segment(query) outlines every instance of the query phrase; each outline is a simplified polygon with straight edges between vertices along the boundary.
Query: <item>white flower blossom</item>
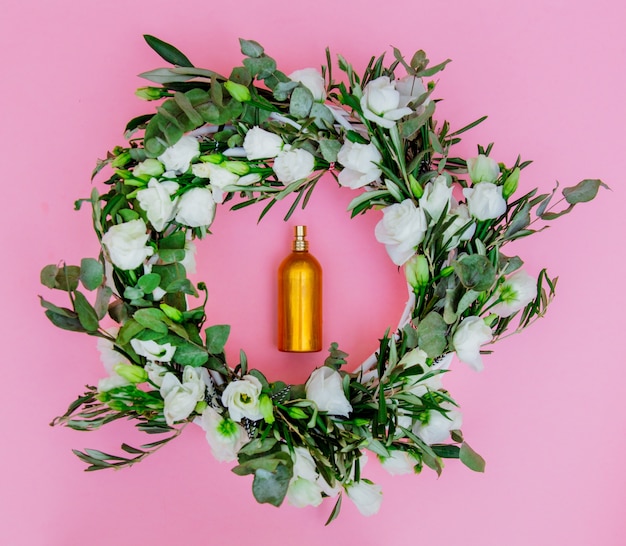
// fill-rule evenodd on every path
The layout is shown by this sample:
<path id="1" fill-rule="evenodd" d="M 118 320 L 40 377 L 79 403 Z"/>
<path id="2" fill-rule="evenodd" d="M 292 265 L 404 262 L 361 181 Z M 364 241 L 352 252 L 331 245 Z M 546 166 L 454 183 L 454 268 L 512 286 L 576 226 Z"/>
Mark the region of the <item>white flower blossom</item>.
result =
<path id="1" fill-rule="evenodd" d="M 422 242 L 427 228 L 427 221 L 423 210 L 415 206 L 412 200 L 407 199 L 400 203 L 395 203 L 383 209 L 383 219 L 375 226 L 375 235 L 377 240 L 385 245 L 387 251 L 393 263 L 399 266 L 403 265 L 415 252 L 416 247 Z"/>
<path id="2" fill-rule="evenodd" d="M 480 317 L 474 316 L 470 316 L 463 319 L 457 328 L 452 338 L 452 342 L 459 360 L 467 364 L 476 371 L 481 371 L 484 367 L 480 353 L 480 346 L 491 341 L 493 336 L 491 329 Z"/>
<path id="3" fill-rule="evenodd" d="M 337 415 L 347 417 L 352 410 L 352 406 L 344 394 L 341 374 L 328 366 L 322 366 L 312 372 L 305 385 L 307 399 L 312 400 L 317 406 L 320 411 L 324 411 L 332 415 Z"/>
<path id="4" fill-rule="evenodd" d="M 449 211 L 453 200 L 452 196 L 453 188 L 448 186 L 445 176 L 438 176 L 432 181 L 427 183 L 424 187 L 424 192 L 422 196 L 419 200 L 419 206 L 428 213 L 431 219 L 431 224 L 435 224 L 440 218 L 444 210 Z"/>
<path id="5" fill-rule="evenodd" d="M 212 407 L 208 406 L 203 412 L 199 422 L 200 425 L 206 433 L 206 438 L 214 457 L 221 462 L 230 462 L 237 459 L 237 454 L 241 448 L 249 441 L 249 437 L 243 427 L 231 419 L 224 417 L 217 412 Z"/>
<path id="6" fill-rule="evenodd" d="M 192 160 L 196 158 L 200 155 L 200 147 L 197 139 L 191 136 L 184 136 L 172 146 L 168 147 L 157 159 L 164 164 L 166 172 L 171 172 L 175 174 L 181 174 L 186 172 L 189 168 Z"/>
<path id="7" fill-rule="evenodd" d="M 408 452 L 400 450 L 392 450 L 389 457 L 385 457 L 379 456 L 379 459 L 383 468 L 391 475 L 402 475 L 415 473 L 415 466 L 417 462 Z"/>
<path id="8" fill-rule="evenodd" d="M 289 79 L 300 83 L 312 93 L 314 100 L 320 102 L 324 100 L 326 96 L 326 88 L 324 78 L 318 70 L 314 68 L 303 68 L 295 71 L 288 75 Z"/>
<path id="9" fill-rule="evenodd" d="M 262 419 L 263 417 L 260 407 L 259 399 L 261 394 L 262 386 L 259 380 L 255 377 L 251 375 L 246 375 L 240 380 L 236 380 L 229 383 L 224 390 L 222 394 L 222 402 L 229 412 L 231 419 L 237 422 L 241 422 L 244 417 L 253 421 Z"/>
<path id="10" fill-rule="evenodd" d="M 206 386 L 199 370 L 191 366 L 186 366 L 183 371 L 183 381 L 181 382 L 176 375 L 170 372 L 165 374 L 160 390 L 160 394 L 164 401 L 164 414 L 167 424 L 171 426 L 176 422 L 187 418 L 194 410 L 198 402 L 203 400 L 205 394 Z"/>
<path id="11" fill-rule="evenodd" d="M 215 216 L 216 204 L 211 191 L 206 188 L 194 187 L 183 194 L 179 199 L 175 220 L 179 223 L 191 227 L 195 227 L 210 226 Z"/>
<path id="12" fill-rule="evenodd" d="M 133 270 L 140 266 L 144 261 L 148 257 L 154 253 L 154 249 L 146 244 L 150 237 L 145 222 L 141 219 L 131 220 L 131 221 L 111 226 L 102 238 L 102 243 L 107 251 L 112 263 L 120 269 L 125 270 Z"/>
<path id="13" fill-rule="evenodd" d="M 467 200 L 467 205 L 471 216 L 479 220 L 495 219 L 502 215 L 506 212 L 507 208 L 506 202 L 502 195 L 502 186 L 496 186 L 495 184 L 487 182 L 482 182 L 470 188 L 463 188 L 463 194 Z"/>
<path id="14" fill-rule="evenodd" d="M 140 206 L 146 213 L 148 219 L 157 232 L 161 232 L 165 227 L 174 217 L 177 199 L 172 199 L 172 195 L 178 190 L 179 186 L 177 183 L 170 181 L 160 182 L 153 177 L 149 182 L 147 188 L 137 191 L 137 200 Z"/>
<path id="15" fill-rule="evenodd" d="M 159 344 L 153 340 L 147 340 L 145 341 L 134 338 L 130 342 L 137 355 L 146 357 L 149 361 L 170 362 L 177 348 L 169 343 Z"/>
<path id="16" fill-rule="evenodd" d="M 504 282 L 499 284 L 496 291 L 488 304 L 499 299 L 501 301 L 490 307 L 490 311 L 501 317 L 507 317 L 522 309 L 537 296 L 537 281 L 524 270 L 518 270 L 507 278 Z"/>
<path id="17" fill-rule="evenodd" d="M 348 496 L 353 502 L 359 511 L 364 516 L 370 516 L 374 515 L 379 511 L 382 501 L 382 490 L 380 486 L 375 484 L 369 483 L 361 480 L 348 485 L 345 489 Z"/>
<path id="18" fill-rule="evenodd" d="M 369 82 L 365 87 L 360 103 L 365 118 L 388 129 L 394 126 L 397 120 L 412 113 L 411 108 L 406 107 L 400 107 L 400 94 L 387 76 L 382 76 Z"/>
<path id="19" fill-rule="evenodd" d="M 337 160 L 344 168 L 338 173 L 338 181 L 341 186 L 348 187 L 352 189 L 358 189 L 378 179 L 382 173 L 379 165 L 382 160 L 382 156 L 374 144 L 367 144 L 355 143 L 346 139 L 338 153 Z"/>
<path id="20" fill-rule="evenodd" d="M 472 181 L 475 184 L 483 182 L 494 183 L 498 178 L 500 174 L 500 169 L 497 163 L 491 158 L 480 153 L 476 158 L 469 158 L 466 160 L 469 174 Z"/>
<path id="21" fill-rule="evenodd" d="M 315 164 L 314 156 L 306 150 L 300 148 L 294 149 L 286 145 L 280 153 L 276 156 L 273 166 L 273 170 L 279 181 L 285 184 L 289 184 L 298 180 L 305 179 L 314 172 Z"/>
<path id="22" fill-rule="evenodd" d="M 417 420 L 413 428 L 413 433 L 425 442 L 426 444 L 431 445 L 444 442 L 448 440 L 450 436 L 450 431 L 460 429 L 462 422 L 462 415 L 454 405 L 448 402 L 443 402 L 440 407 L 445 410 L 445 413 L 435 410 L 429 410 L 427 416 L 427 422 Z"/>
<path id="23" fill-rule="evenodd" d="M 260 128 L 257 126 L 250 129 L 246 134 L 243 144 L 246 156 L 249 160 L 264 159 L 268 159 L 276 157 L 283 148 L 284 143 L 280 136 Z"/>

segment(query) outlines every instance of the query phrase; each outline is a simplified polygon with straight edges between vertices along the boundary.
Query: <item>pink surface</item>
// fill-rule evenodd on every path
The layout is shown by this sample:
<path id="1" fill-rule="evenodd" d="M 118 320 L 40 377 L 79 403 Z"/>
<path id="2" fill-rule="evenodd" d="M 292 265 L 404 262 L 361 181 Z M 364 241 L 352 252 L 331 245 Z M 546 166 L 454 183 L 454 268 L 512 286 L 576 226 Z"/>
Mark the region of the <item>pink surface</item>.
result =
<path id="1" fill-rule="evenodd" d="M 552 0 L 423 2 L 403 0 L 377 5 L 351 0 L 308 3 L 240 0 L 237 6 L 196 1 L 23 2 L 4 2 L 0 24 L 2 173 L 4 190 L 2 299 L 3 365 L 0 398 L 3 418 L 0 488 L 0 544 L 10 546 L 229 544 L 346 544 L 589 545 L 617 546 L 625 543 L 626 362 L 623 355 L 624 259 L 623 171 L 626 67 L 625 9 L 621 0 L 574 2 Z M 478 475 L 451 461 L 440 479 L 430 472 L 408 478 L 390 477 L 372 460 L 364 473 L 384 487 L 385 499 L 379 515 L 365 520 L 347 500 L 339 521 L 324 529 L 330 505 L 315 509 L 257 506 L 250 493 L 250 482 L 213 460 L 200 429 L 189 429 L 179 440 L 132 470 L 86 474 L 70 447 L 114 449 L 120 441 L 137 439 L 127 423 L 91 435 L 48 426 L 48 422 L 102 373 L 93 340 L 52 328 L 38 304 L 40 267 L 64 259 L 71 263 L 98 251 L 87 211 L 71 212 L 74 199 L 90 194 L 89 176 L 96 159 L 121 141 L 124 122 L 149 107 L 133 97 L 138 73 L 162 64 L 140 38 L 145 32 L 176 44 L 197 64 L 226 71 L 239 61 L 238 36 L 260 41 L 285 72 L 323 63 L 325 45 L 362 68 L 370 57 L 396 45 L 408 55 L 423 47 L 433 61 L 454 60 L 438 78 L 439 118 L 447 117 L 456 128 L 486 113 L 490 119 L 470 134 L 458 152 L 473 155 L 476 143 L 497 142 L 492 156 L 511 164 L 518 153 L 535 163 L 523 173 L 523 184 L 549 191 L 556 179 L 569 186 L 586 177 L 600 177 L 614 189 L 521 247 L 532 272 L 544 266 L 560 276 L 557 299 L 547 317 L 532 329 L 497 346 L 480 376 L 457 364 L 447 384 L 463 408 L 465 437 L 487 460 L 487 473 Z M 215 236 L 200 244 L 199 277 L 210 285 L 210 321 L 232 323 L 231 355 L 244 347 L 253 363 L 274 378 L 301 380 L 319 363 L 318 357 L 281 355 L 274 348 L 274 271 L 287 249 L 290 230 L 278 210 L 256 226 L 256 211 L 227 214 L 223 209 L 214 226 Z M 312 247 L 326 274 L 325 343 L 338 340 L 356 364 L 372 351 L 379 336 L 397 320 L 405 298 L 402 279 L 372 235 L 376 214 L 350 221 L 343 211 L 352 194 L 337 188 L 329 176 L 308 210 L 293 219 L 309 224 Z"/>

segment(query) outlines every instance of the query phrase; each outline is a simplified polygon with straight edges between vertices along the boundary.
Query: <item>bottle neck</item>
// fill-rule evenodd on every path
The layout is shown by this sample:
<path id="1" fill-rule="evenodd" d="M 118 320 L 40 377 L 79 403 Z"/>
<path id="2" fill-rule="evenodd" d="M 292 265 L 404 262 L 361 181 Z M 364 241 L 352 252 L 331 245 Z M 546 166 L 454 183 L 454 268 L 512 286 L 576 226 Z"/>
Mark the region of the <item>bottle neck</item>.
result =
<path id="1" fill-rule="evenodd" d="M 291 247 L 294 252 L 308 252 L 308 242 L 305 237 L 306 237 L 306 226 L 295 226 L 294 233 L 295 237 Z"/>

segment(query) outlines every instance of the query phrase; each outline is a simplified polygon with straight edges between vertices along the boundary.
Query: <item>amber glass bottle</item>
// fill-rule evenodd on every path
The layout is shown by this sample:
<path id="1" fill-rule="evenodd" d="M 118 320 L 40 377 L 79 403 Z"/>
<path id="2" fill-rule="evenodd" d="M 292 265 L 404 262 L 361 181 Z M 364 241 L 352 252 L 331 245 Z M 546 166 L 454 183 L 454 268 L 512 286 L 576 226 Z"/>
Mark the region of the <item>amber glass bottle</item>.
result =
<path id="1" fill-rule="evenodd" d="M 306 226 L 295 226 L 295 237 L 292 248 L 292 253 L 283 260 L 278 271 L 278 349 L 282 351 L 295 352 L 314 352 L 322 350 L 322 268 L 314 256 L 309 253 L 306 237 Z"/>

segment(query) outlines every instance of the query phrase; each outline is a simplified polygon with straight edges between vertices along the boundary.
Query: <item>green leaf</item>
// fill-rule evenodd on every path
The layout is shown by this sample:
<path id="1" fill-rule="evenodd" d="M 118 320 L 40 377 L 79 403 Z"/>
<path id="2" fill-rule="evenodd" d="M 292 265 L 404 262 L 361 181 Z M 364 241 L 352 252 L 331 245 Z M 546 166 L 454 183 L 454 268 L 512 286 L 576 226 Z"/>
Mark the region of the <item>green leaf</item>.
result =
<path id="1" fill-rule="evenodd" d="M 96 293 L 96 299 L 95 303 L 94 308 L 96 312 L 98 319 L 103 319 L 105 317 L 108 310 L 108 305 L 110 300 L 113 293 L 111 288 L 107 286 L 100 286 Z"/>
<path id="2" fill-rule="evenodd" d="M 447 458 L 453 458 L 458 459 L 460 456 L 460 450 L 458 446 L 452 445 L 432 445 L 431 447 L 432 449 L 438 457 Z"/>
<path id="3" fill-rule="evenodd" d="M 563 196 L 568 203 L 572 205 L 583 202 L 587 202 L 593 200 L 596 196 L 600 186 L 608 189 L 610 188 L 599 179 L 585 179 L 575 186 L 564 188 L 562 191 Z"/>
<path id="4" fill-rule="evenodd" d="M 117 338 L 116 343 L 121 346 L 127 345 L 131 339 L 135 338 L 140 332 L 144 330 L 144 327 L 135 320 L 130 319 L 124 323 L 119 332 Z"/>
<path id="5" fill-rule="evenodd" d="M 69 266 L 63 265 L 58 271 L 56 277 L 56 283 L 55 288 L 66 291 L 73 291 L 77 289 L 79 283 L 80 269 L 78 266 Z"/>
<path id="6" fill-rule="evenodd" d="M 160 309 L 152 308 L 148 308 L 146 309 L 139 309 L 134 313 L 133 317 L 135 321 L 145 328 L 164 335 L 168 333 L 168 325 L 164 322 L 166 318 L 165 314 Z"/>
<path id="7" fill-rule="evenodd" d="M 239 40 L 242 54 L 253 58 L 257 58 L 262 56 L 264 52 L 264 48 L 256 41 L 242 39 L 240 38 Z"/>
<path id="8" fill-rule="evenodd" d="M 292 91 L 289 107 L 289 113 L 298 119 L 302 119 L 308 117 L 314 102 L 313 96 L 310 90 L 302 86 L 299 86 Z"/>
<path id="9" fill-rule="evenodd" d="M 149 294 L 153 292 L 160 285 L 161 279 L 160 275 L 154 273 L 150 273 L 144 275 L 140 277 L 137 283 L 138 288 L 142 290 L 144 294 Z"/>
<path id="10" fill-rule="evenodd" d="M 207 351 L 203 348 L 191 343 L 183 343 L 185 344 L 178 345 L 174 357 L 174 361 L 183 366 L 199 367 L 206 363 L 209 359 Z"/>
<path id="11" fill-rule="evenodd" d="M 442 317 L 439 313 L 432 311 L 423 318 L 419 323 L 417 328 L 418 342 L 418 346 L 427 353 L 429 357 L 433 358 L 442 354 L 446 348 L 447 344 L 446 335 L 447 325 Z"/>
<path id="12" fill-rule="evenodd" d="M 477 254 L 463 256 L 453 263 L 455 271 L 461 282 L 467 288 L 479 292 L 487 290 L 493 285 L 496 279 L 496 274 L 495 269 L 487 257 Z"/>
<path id="13" fill-rule="evenodd" d="M 273 74 L 276 69 L 276 62 L 270 57 L 263 56 L 258 58 L 247 58 L 243 60 L 244 66 L 254 75 L 259 79 L 264 79 Z"/>
<path id="14" fill-rule="evenodd" d="M 51 289 L 56 288 L 56 277 L 59 269 L 55 264 L 51 264 L 44 267 L 41 271 L 40 276 L 40 280 L 43 285 Z"/>
<path id="15" fill-rule="evenodd" d="M 319 142 L 319 148 L 323 158 L 330 163 L 336 162 L 338 153 L 341 148 L 341 144 L 339 141 L 332 139 L 321 139 Z"/>
<path id="16" fill-rule="evenodd" d="M 75 291 L 74 296 L 74 308 L 78 316 L 80 323 L 84 329 L 90 332 L 94 332 L 98 330 L 99 326 L 99 322 L 97 314 L 95 310 L 91 305 L 83 294 L 79 291 Z"/>
<path id="17" fill-rule="evenodd" d="M 485 460 L 477 453 L 464 441 L 461 445 L 459 455 L 460 460 L 469 468 L 474 471 L 479 472 L 485 472 Z"/>
<path id="18" fill-rule="evenodd" d="M 179 262 L 183 261 L 186 253 L 184 249 L 159 249 L 158 253 L 159 257 L 163 263 L 168 264 Z"/>
<path id="19" fill-rule="evenodd" d="M 84 332 L 86 331 L 81 324 L 78 318 L 74 318 L 65 316 L 54 312 L 50 310 L 46 310 L 45 314 L 52 323 L 56 326 L 62 329 L 70 331 L 80 332 Z"/>
<path id="20" fill-rule="evenodd" d="M 90 258 L 84 258 L 81 260 L 80 273 L 80 281 L 87 290 L 94 290 L 102 284 L 104 280 L 104 269 L 101 263 L 97 260 Z"/>
<path id="21" fill-rule="evenodd" d="M 224 348 L 230 333 L 230 325 L 212 325 L 205 330 L 207 349 L 210 354 L 219 354 L 224 352 Z"/>
<path id="22" fill-rule="evenodd" d="M 530 224 L 531 220 L 529 212 L 530 212 L 530 203 L 525 203 L 520 209 L 513 217 L 510 224 L 505 232 L 504 236 L 507 238 L 516 233 Z"/>
<path id="23" fill-rule="evenodd" d="M 342 497 L 343 497 L 342 493 L 340 493 L 332 511 L 327 520 L 325 524 L 326 525 L 328 525 L 339 516 L 340 511 L 342 502 Z"/>
<path id="24" fill-rule="evenodd" d="M 193 65 L 185 55 L 173 46 L 151 35 L 144 35 L 144 38 L 148 45 L 160 56 L 166 61 L 177 66 L 189 67 L 193 67 Z"/>
<path id="25" fill-rule="evenodd" d="M 73 310 L 66 308 L 62 308 L 55 305 L 50 302 L 39 296 L 40 300 L 40 304 L 46 309 L 50 310 L 52 313 L 66 317 L 71 318 L 77 318 L 77 314 Z"/>
<path id="26" fill-rule="evenodd" d="M 274 472 L 270 472 L 261 468 L 256 471 L 253 482 L 252 491 L 255 498 L 259 503 L 267 503 L 277 507 L 281 505 L 286 495 L 290 480 L 293 475 L 292 469 L 280 463 Z"/>

